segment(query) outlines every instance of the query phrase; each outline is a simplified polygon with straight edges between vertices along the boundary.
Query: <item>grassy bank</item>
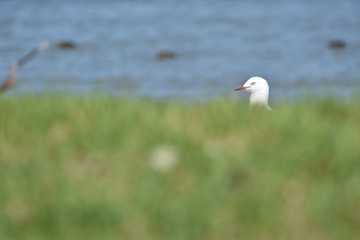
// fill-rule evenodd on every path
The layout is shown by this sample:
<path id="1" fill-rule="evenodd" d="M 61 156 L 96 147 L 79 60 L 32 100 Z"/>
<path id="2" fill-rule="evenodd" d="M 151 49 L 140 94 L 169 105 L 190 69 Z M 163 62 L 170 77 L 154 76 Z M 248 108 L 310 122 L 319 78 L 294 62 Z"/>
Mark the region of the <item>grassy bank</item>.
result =
<path id="1" fill-rule="evenodd" d="M 345 104 L 332 99 L 295 103 L 285 103 L 274 106 L 275 113 L 248 110 L 247 106 L 227 100 L 196 104 L 160 103 L 151 101 L 108 98 L 79 99 L 60 97 L 28 98 L 12 98 L 0 97 L 0 239 L 182 239 L 186 240 L 197 239 L 360 239 L 360 103 Z"/>

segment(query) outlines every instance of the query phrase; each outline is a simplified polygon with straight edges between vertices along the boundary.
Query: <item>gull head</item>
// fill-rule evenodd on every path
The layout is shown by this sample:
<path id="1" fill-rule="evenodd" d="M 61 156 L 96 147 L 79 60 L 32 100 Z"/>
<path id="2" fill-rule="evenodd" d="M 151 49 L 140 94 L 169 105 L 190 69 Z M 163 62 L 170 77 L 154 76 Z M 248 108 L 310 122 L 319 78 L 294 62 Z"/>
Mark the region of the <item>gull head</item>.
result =
<path id="1" fill-rule="evenodd" d="M 266 80 L 260 77 L 251 77 L 251 78 L 247 80 L 243 86 L 238 86 L 234 91 L 245 90 L 250 93 L 258 93 L 256 92 L 264 93 L 269 92 L 269 88 L 268 84 Z"/>
<path id="2" fill-rule="evenodd" d="M 260 105 L 264 106 L 268 110 L 272 111 L 272 110 L 268 104 L 269 88 L 269 86 L 266 80 L 260 77 L 252 77 L 246 81 L 244 85 L 236 87 L 234 91 L 244 90 L 250 93 L 250 106 L 256 105 Z"/>

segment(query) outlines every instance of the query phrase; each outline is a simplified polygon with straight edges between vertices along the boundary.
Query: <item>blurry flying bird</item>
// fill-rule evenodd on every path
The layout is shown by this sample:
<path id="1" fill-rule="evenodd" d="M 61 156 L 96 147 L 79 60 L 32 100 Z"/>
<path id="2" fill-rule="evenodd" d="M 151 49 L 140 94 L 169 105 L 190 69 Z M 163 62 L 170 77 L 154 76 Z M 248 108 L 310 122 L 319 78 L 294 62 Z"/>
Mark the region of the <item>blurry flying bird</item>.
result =
<path id="1" fill-rule="evenodd" d="M 49 41 L 45 41 L 41 43 L 27 54 L 23 57 L 17 61 L 13 62 L 11 66 L 10 72 L 7 78 L 0 86 L 0 92 L 1 92 L 9 88 L 14 86 L 16 82 L 16 75 L 19 68 L 20 68 L 26 63 L 32 59 L 38 54 L 44 51 L 50 47 L 53 46 L 54 48 L 58 48 L 62 49 L 67 48 L 73 48 L 76 46 L 73 42 L 67 41 L 58 41 L 51 43 Z"/>

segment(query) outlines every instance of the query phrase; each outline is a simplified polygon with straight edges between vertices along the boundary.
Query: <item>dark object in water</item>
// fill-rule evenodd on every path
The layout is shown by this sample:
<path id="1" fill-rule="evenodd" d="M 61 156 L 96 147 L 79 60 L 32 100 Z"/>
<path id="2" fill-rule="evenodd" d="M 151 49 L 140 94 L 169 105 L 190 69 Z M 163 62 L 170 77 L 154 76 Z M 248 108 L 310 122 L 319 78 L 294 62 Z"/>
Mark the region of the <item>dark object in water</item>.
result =
<path id="1" fill-rule="evenodd" d="M 158 58 L 156 59 L 163 60 L 168 60 L 173 59 L 177 56 L 176 55 L 174 52 L 168 51 L 162 51 L 158 53 L 156 57 Z"/>
<path id="2" fill-rule="evenodd" d="M 329 42 L 329 47 L 333 49 L 344 49 L 346 45 L 344 41 L 340 40 L 333 40 Z"/>
<path id="3" fill-rule="evenodd" d="M 64 49 L 72 49 L 76 47 L 76 44 L 74 42 L 68 41 L 55 41 L 53 44 L 54 47 Z"/>
<path id="4" fill-rule="evenodd" d="M 48 41 L 44 41 L 35 48 L 30 51 L 30 52 L 20 59 L 19 60 L 12 63 L 9 75 L 6 79 L 0 86 L 0 92 L 1 92 L 9 88 L 14 86 L 16 82 L 16 75 L 19 68 L 32 59 L 38 54 L 44 51 L 50 47 L 52 46 L 56 48 L 62 48 L 60 49 L 69 48 L 67 49 L 76 47 L 74 46 L 76 45 L 71 42 L 63 41 L 57 41 L 52 44 Z"/>

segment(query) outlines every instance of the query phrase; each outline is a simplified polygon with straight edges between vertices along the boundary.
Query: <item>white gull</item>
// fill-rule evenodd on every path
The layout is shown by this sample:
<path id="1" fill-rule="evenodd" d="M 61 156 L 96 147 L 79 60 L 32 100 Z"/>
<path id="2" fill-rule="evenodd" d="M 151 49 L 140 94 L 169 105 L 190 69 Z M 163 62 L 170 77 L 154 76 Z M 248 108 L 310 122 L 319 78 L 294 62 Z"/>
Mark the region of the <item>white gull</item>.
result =
<path id="1" fill-rule="evenodd" d="M 238 86 L 235 90 L 235 91 L 244 90 L 250 93 L 250 107 L 254 106 L 255 105 L 260 105 L 266 108 L 267 110 L 272 111 L 271 107 L 268 105 L 269 87 L 269 86 L 266 80 L 260 77 L 251 77 L 251 78 L 247 80 L 245 84 L 242 86 Z"/>

